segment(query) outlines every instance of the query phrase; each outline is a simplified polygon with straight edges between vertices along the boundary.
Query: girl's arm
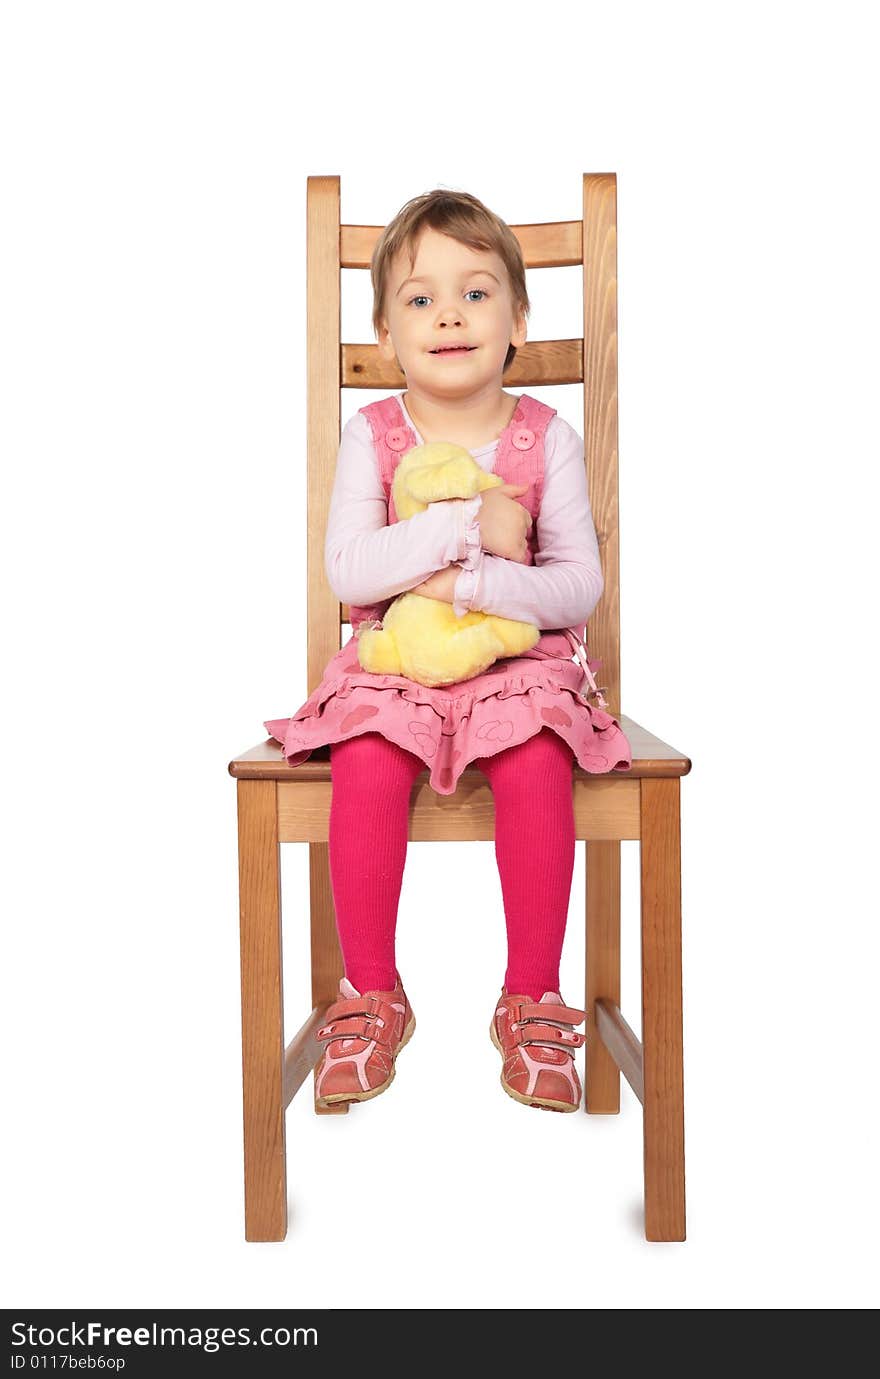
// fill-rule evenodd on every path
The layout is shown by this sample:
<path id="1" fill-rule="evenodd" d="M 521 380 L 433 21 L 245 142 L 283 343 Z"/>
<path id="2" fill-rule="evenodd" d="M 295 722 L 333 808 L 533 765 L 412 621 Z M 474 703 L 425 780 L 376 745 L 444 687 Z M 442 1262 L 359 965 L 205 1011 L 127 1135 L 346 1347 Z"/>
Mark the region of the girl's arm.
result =
<path id="1" fill-rule="evenodd" d="M 580 626 L 587 622 L 603 591 L 604 584 L 597 541 L 588 494 L 582 437 L 558 415 L 552 417 L 545 433 L 545 477 L 537 527 L 539 547 L 531 567 L 480 550 L 456 578 L 453 606 L 457 617 L 472 609 L 534 624 L 543 630 Z"/>
<path id="2" fill-rule="evenodd" d="M 380 602 L 416 586 L 434 573 L 466 555 L 468 547 L 467 532 L 473 525 L 473 513 L 480 507 L 480 498 L 439 501 L 411 518 L 388 525 L 384 492 L 377 468 L 371 430 L 367 418 L 358 411 L 346 424 L 341 435 L 325 541 L 325 572 L 332 591 L 341 602 L 361 606 Z"/>

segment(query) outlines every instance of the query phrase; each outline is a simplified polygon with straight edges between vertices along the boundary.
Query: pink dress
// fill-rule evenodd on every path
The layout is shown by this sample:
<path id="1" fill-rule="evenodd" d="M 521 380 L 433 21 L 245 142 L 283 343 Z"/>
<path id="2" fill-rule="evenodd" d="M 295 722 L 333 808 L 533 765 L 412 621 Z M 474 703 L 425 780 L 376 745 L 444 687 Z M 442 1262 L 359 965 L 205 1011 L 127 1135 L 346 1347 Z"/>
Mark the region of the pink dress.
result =
<path id="1" fill-rule="evenodd" d="M 438 794 L 453 795 L 462 772 L 474 759 L 491 756 L 550 728 L 568 743 L 580 767 L 593 774 L 628 771 L 632 763 L 631 747 L 616 718 L 606 711 L 601 694 L 583 695 L 584 676 L 595 689 L 592 673 L 601 662 L 587 660 L 581 641 L 585 627 L 544 631 L 535 647 L 519 656 L 500 659 L 478 676 L 440 687 L 427 687 L 401 675 L 377 675 L 362 670 L 357 655 L 358 632 L 363 625 L 380 625 L 391 599 L 364 607 L 349 604 L 353 636 L 327 664 L 319 686 L 292 717 L 265 721 L 265 729 L 282 744 L 284 756 L 293 767 L 305 761 L 316 747 L 375 731 L 424 760 L 431 786 Z M 493 471 L 507 483 L 528 484 L 527 492 L 517 497 L 534 518 L 528 537 L 528 564 L 534 564 L 544 468 L 544 432 L 555 410 L 524 393 L 509 424 L 499 439 Z M 378 467 L 386 497 L 389 524 L 397 521 L 390 487 L 397 462 L 419 441 L 400 402 L 393 395 L 361 409 L 370 422 Z M 580 662 L 571 660 L 573 646 Z"/>

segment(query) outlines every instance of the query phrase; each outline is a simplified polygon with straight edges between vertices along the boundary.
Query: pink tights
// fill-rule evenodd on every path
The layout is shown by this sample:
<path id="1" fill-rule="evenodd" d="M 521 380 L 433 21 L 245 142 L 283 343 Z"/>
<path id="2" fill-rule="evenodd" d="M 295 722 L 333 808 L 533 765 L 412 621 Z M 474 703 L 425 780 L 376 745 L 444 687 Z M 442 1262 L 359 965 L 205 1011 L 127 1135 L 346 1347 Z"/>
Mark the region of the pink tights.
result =
<path id="1" fill-rule="evenodd" d="M 559 967 L 569 903 L 575 848 L 572 784 L 573 753 L 560 736 L 548 727 L 524 742 L 472 763 L 488 777 L 495 804 L 495 851 L 506 916 L 508 959 L 504 982 L 507 991 L 539 1000 L 544 991 L 559 991 Z M 329 824 L 329 858 L 337 926 L 346 976 L 360 991 L 393 989 L 396 981 L 395 930 L 408 842 L 408 816 L 412 786 L 425 765 L 420 758 L 373 731 L 330 745 L 332 794 Z"/>

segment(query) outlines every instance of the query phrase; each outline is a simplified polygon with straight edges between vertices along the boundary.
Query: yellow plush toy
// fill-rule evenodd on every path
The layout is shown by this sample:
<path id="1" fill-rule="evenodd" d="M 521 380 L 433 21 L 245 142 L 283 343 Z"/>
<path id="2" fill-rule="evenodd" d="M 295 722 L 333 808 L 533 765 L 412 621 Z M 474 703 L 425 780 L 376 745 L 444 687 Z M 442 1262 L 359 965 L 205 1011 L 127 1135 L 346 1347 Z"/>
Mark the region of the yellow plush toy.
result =
<path id="1" fill-rule="evenodd" d="M 381 629 L 364 626 L 358 634 L 358 660 L 363 669 L 374 674 L 400 674 L 426 686 L 438 686 L 468 679 L 486 670 L 498 658 L 519 655 L 537 645 L 542 632 L 532 624 L 475 611 L 456 618 L 452 605 L 408 591 L 395 599 L 384 615 Z M 406 520 L 433 502 L 457 498 L 468 499 L 489 488 L 504 483 L 500 476 L 483 471 L 466 449 L 450 442 L 433 442 L 414 447 L 398 463 L 391 488 L 397 517 Z"/>

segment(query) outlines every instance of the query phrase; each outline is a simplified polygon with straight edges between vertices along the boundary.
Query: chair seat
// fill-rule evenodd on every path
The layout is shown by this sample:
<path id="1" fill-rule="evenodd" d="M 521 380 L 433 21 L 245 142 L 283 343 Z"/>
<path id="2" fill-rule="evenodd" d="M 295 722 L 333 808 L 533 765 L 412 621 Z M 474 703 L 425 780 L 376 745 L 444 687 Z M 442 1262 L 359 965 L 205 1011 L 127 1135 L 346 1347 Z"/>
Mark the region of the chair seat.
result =
<path id="1" fill-rule="evenodd" d="M 575 763 L 574 776 L 576 780 L 599 780 L 678 777 L 688 774 L 691 768 L 691 760 L 621 713 L 616 717 L 632 748 L 632 765 L 628 771 L 606 773 L 596 777 Z M 314 749 L 308 759 L 294 768 L 282 758 L 280 745 L 275 739 L 269 738 L 235 757 L 228 765 L 229 774 L 238 779 L 298 781 L 325 781 L 330 779 L 330 746 L 326 745 Z M 462 773 L 462 777 L 482 775 L 471 765 Z"/>

